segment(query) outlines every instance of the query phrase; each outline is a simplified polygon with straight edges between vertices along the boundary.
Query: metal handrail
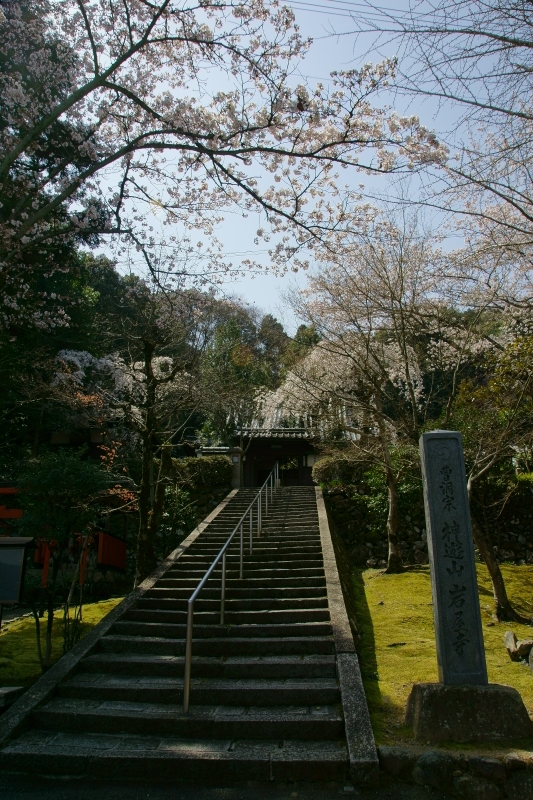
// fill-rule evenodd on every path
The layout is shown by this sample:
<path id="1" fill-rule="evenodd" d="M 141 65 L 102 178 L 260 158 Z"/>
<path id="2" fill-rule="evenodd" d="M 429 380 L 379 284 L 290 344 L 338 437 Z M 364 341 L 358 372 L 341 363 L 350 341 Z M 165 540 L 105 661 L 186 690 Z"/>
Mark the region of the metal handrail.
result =
<path id="1" fill-rule="evenodd" d="M 249 555 L 253 553 L 253 508 L 257 502 L 257 535 L 260 536 L 262 527 L 262 492 L 265 491 L 265 515 L 268 515 L 268 495 L 270 489 L 270 502 L 273 503 L 274 497 L 274 488 L 279 488 L 279 464 L 277 461 L 274 467 L 245 512 L 242 516 L 227 540 L 189 599 L 188 606 L 184 681 L 183 692 L 183 709 L 186 714 L 189 710 L 190 685 L 192 658 L 192 644 L 194 604 L 198 596 L 208 581 L 222 557 L 220 624 L 224 625 L 226 570 L 226 556 L 227 550 L 236 532 L 240 530 L 240 579 L 243 579 L 243 527 L 246 516 L 250 514 L 249 535 Z"/>

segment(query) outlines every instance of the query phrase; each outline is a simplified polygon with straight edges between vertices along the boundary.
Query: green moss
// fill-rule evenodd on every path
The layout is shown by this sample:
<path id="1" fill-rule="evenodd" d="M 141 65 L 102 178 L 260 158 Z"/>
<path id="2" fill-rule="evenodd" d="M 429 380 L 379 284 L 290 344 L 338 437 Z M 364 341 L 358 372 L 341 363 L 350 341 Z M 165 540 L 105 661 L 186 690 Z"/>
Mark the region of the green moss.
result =
<path id="1" fill-rule="evenodd" d="M 42 675 L 37 653 L 35 621 L 30 617 L 18 620 L 3 626 L 0 635 L 0 686 L 30 686 Z M 113 598 L 101 602 L 88 604 L 83 607 L 83 620 L 81 633 L 82 637 L 87 633 L 123 599 Z M 54 618 L 52 641 L 52 652 L 53 660 L 57 661 L 63 653 L 62 610 L 58 610 Z M 44 649 L 44 630 L 46 626 L 47 616 L 41 620 L 41 641 Z"/>
<path id="2" fill-rule="evenodd" d="M 412 743 L 412 733 L 403 723 L 406 702 L 413 682 L 438 682 L 429 567 L 420 566 L 399 575 L 386 575 L 378 570 L 356 570 L 354 577 L 358 624 L 361 634 L 360 661 L 375 736 L 378 744 Z M 496 622 L 493 617 L 493 602 L 491 584 L 485 566 L 478 564 L 478 581 L 489 682 L 510 685 L 519 691 L 529 712 L 533 717 L 533 675 L 527 666 L 510 661 L 503 643 L 505 630 L 512 629 L 519 639 L 531 638 L 533 633 L 531 626 Z M 523 615 L 533 615 L 531 588 L 533 581 L 533 566 L 501 565 L 510 600 Z"/>

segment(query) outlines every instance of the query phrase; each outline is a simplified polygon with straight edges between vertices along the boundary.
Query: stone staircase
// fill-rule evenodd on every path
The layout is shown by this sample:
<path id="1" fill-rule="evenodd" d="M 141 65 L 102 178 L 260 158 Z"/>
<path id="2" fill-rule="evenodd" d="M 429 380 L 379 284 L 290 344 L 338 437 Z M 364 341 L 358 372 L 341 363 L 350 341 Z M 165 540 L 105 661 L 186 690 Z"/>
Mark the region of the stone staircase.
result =
<path id="1" fill-rule="evenodd" d="M 35 772 L 37 762 L 42 773 L 120 779 L 226 781 L 345 781 L 350 775 L 350 762 L 327 591 L 315 490 L 310 487 L 281 488 L 264 521 L 260 539 L 254 535 L 253 556 L 245 550 L 244 579 L 239 578 L 238 545 L 230 547 L 227 565 L 225 625 L 220 625 L 220 569 L 216 571 L 195 605 L 190 711 L 186 715 L 182 709 L 187 600 L 257 491 L 240 490 L 160 578 L 124 612 L 79 663 L 76 670 L 30 712 L 25 730 L 0 751 L 0 766 L 5 770 Z"/>

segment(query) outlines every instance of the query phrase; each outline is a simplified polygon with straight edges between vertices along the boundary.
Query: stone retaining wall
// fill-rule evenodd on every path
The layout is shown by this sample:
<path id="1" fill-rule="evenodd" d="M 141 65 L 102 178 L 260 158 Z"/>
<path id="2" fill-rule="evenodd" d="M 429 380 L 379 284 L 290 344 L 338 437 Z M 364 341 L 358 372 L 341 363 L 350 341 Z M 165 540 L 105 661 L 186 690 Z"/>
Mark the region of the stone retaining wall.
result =
<path id="1" fill-rule="evenodd" d="M 381 775 L 384 783 L 395 782 L 399 780 L 440 790 L 450 797 L 469 800 L 533 800 L 533 754 L 508 753 L 502 758 L 464 753 L 455 753 L 438 750 L 424 750 L 411 748 L 380 746 L 378 750 Z"/>

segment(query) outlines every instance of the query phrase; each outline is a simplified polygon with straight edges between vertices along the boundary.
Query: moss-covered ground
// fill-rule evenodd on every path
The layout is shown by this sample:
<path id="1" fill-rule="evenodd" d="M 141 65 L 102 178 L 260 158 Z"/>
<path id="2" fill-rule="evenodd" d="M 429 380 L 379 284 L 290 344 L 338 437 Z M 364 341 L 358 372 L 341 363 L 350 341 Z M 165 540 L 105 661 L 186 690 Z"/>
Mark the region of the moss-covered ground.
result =
<path id="1" fill-rule="evenodd" d="M 375 736 L 378 744 L 409 744 L 413 742 L 412 733 L 403 723 L 406 702 L 413 682 L 438 682 L 429 566 L 419 566 L 399 575 L 385 575 L 379 569 L 356 570 L 354 577 L 358 624 L 361 634 L 360 661 Z M 478 563 L 478 581 L 489 682 L 513 686 L 519 691 L 529 712 L 533 717 L 533 674 L 526 665 L 510 661 L 503 642 L 505 630 L 512 629 L 519 639 L 533 638 L 533 629 L 529 626 L 496 621 L 493 615 L 494 607 L 490 580 L 485 567 Z M 525 616 L 533 615 L 533 566 L 501 565 L 511 603 Z M 533 741 L 514 743 L 521 748 L 533 749 Z"/>
<path id="2" fill-rule="evenodd" d="M 31 617 L 25 617 L 7 624 L 0 631 L 0 686 L 30 686 L 42 675 L 37 653 L 35 620 Z M 119 597 L 83 606 L 83 621 L 81 625 L 81 637 L 87 633 L 123 599 Z M 55 663 L 63 653 L 63 614 L 61 609 L 55 612 L 52 637 L 52 658 Z M 47 619 L 46 615 L 41 621 L 41 639 L 43 650 L 45 646 L 44 638 Z"/>

